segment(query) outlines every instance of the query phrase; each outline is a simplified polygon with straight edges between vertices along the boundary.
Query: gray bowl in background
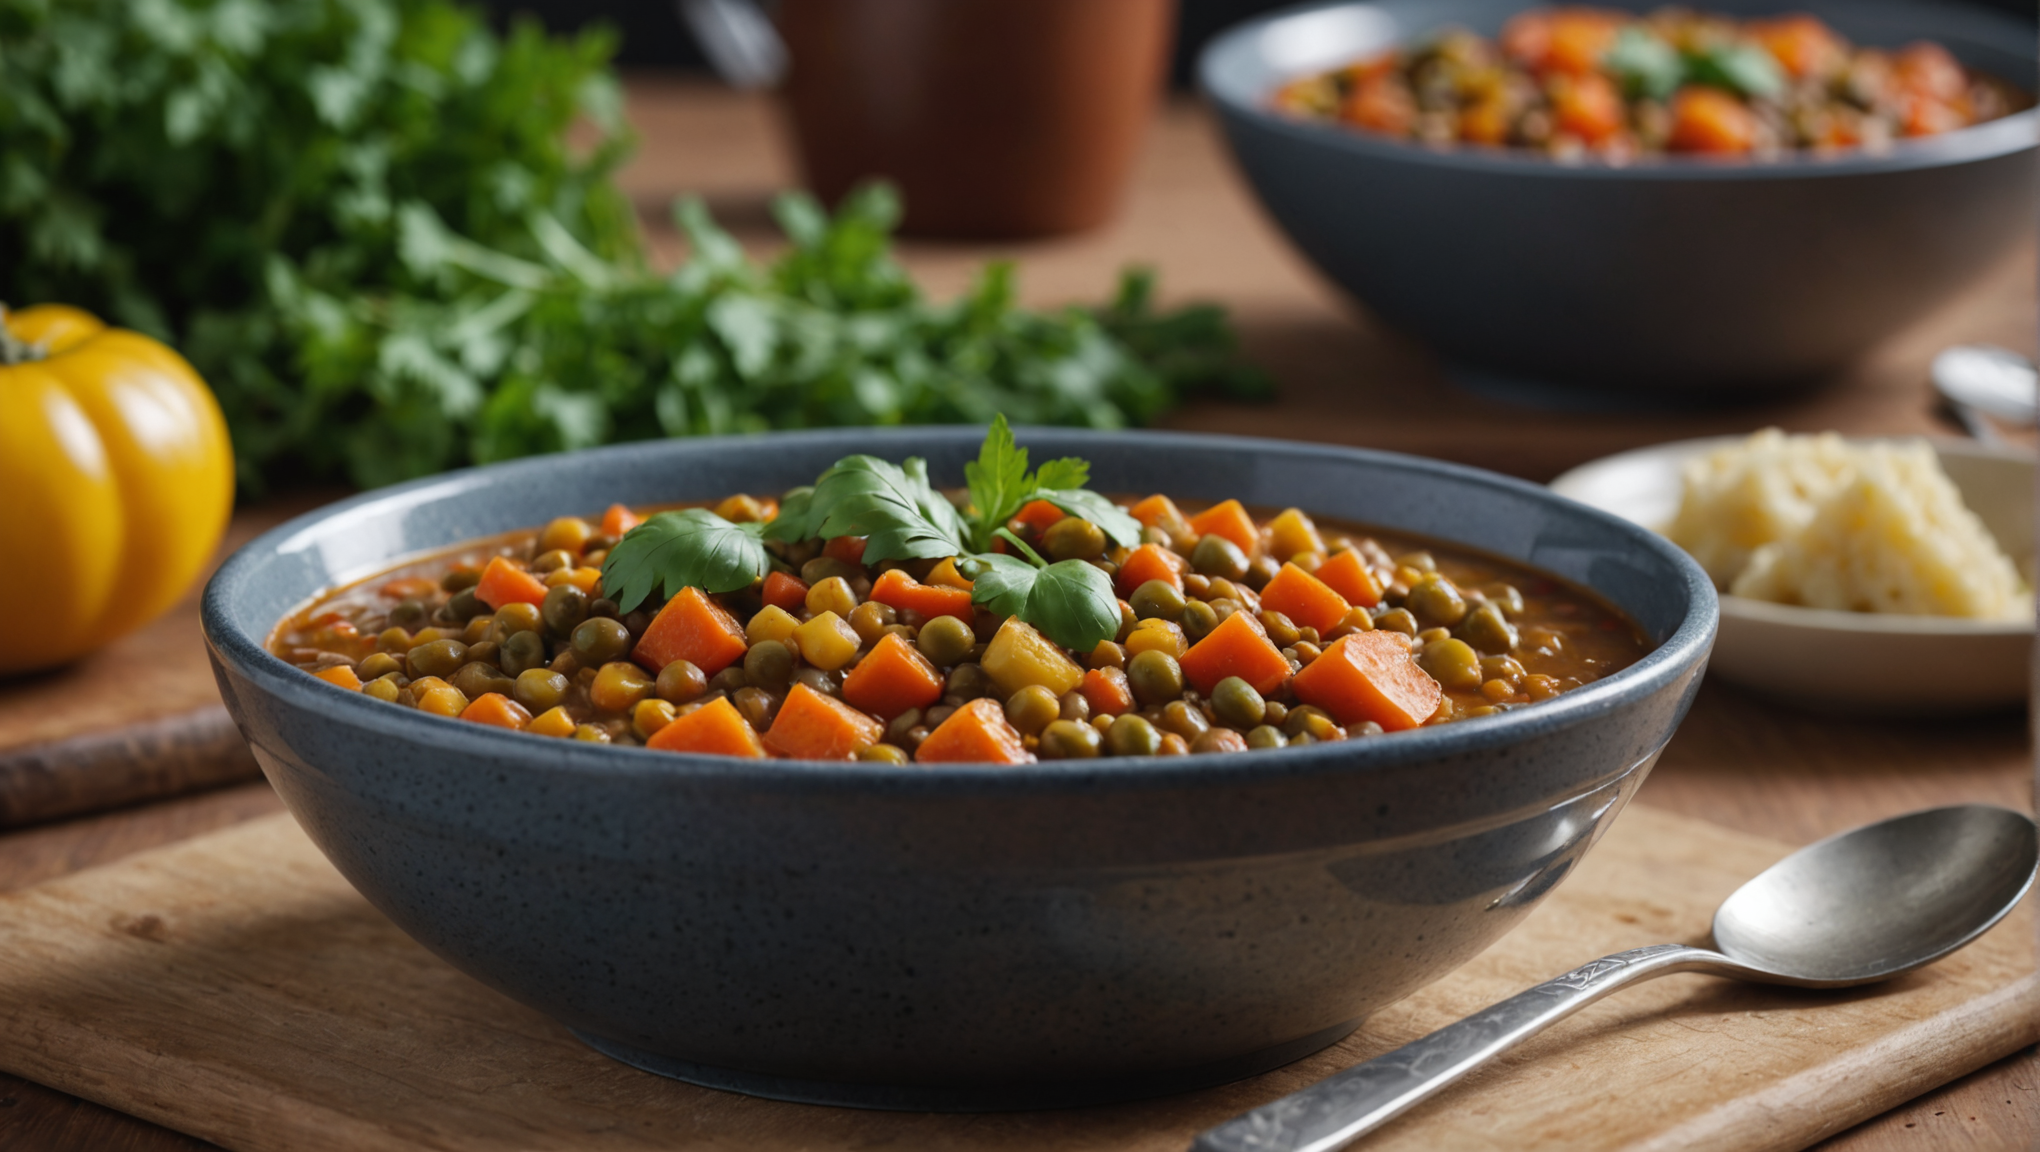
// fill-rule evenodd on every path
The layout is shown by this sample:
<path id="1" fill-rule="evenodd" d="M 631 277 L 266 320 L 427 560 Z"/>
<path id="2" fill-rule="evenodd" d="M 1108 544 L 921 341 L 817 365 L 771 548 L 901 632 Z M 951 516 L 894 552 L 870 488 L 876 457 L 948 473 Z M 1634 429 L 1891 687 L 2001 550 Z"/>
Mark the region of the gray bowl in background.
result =
<path id="1" fill-rule="evenodd" d="M 984 1109 L 1074 1104 L 1183 1090 L 1272 1068 L 1337 1040 L 1373 1010 L 1448 972 L 1494 942 L 1564 877 L 1633 794 L 1688 708 L 1716 629 L 1716 596 L 1699 566 L 1651 532 L 1528 484 L 1472 469 L 1383 453 L 1222 437 L 1022 430 L 1036 457 L 1087 456 L 1096 488 L 1287 505 L 1480 546 L 1591 586 L 1634 618 L 1659 646 L 1638 665 L 1545 704 L 1432 729 L 1276 752 L 992 767 L 753 761 L 550 740 L 405 710 L 333 688 L 266 653 L 262 641 L 280 618 L 321 591 L 416 553 L 604 507 L 783 491 L 851 452 L 928 457 L 937 484 L 958 484 L 981 429 L 842 431 L 639 444 L 457 472 L 359 496 L 290 522 L 247 545 L 221 567 L 203 594 L 203 623 L 224 699 L 288 808 L 336 868 L 401 929 L 463 971 L 568 1025 L 601 1051 L 697 1083 L 782 1098 L 875 1107 Z"/>
<path id="2" fill-rule="evenodd" d="M 1347 63 L 1457 24 L 1491 36 L 1528 0 L 1385 0 L 1292 8 L 1245 23 L 1211 43 L 1199 68 L 1236 159 L 1268 212 L 1317 268 L 1379 315 L 1433 347 L 1455 372 L 1473 378 L 1610 389 L 1646 396 L 1738 392 L 1803 385 L 1840 366 L 1971 283 L 2030 234 L 2040 186 L 2034 110 L 1937 137 L 1898 141 L 1888 154 L 1794 155 L 1773 161 L 1671 157 L 1626 165 L 1563 165 L 1519 149 L 1438 150 L 1269 111 L 1267 97 L 1283 79 Z M 1920 0 L 1710 0 L 1699 8 L 1744 16 L 1809 11 L 1858 44 L 1894 47 L 1919 39 L 1937 39 L 1965 64 L 2033 91 L 2036 71 L 2033 25 L 1958 4 Z M 1614 0 L 1611 6 L 1641 11 L 1660 6 L 1643 0 Z"/>

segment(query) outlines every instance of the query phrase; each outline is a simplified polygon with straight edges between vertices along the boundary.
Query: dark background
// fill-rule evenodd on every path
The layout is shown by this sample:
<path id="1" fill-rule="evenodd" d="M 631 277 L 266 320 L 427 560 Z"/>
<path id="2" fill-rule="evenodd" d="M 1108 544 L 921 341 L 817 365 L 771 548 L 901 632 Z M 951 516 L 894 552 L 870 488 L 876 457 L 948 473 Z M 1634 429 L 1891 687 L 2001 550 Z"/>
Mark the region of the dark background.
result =
<path id="1" fill-rule="evenodd" d="M 513 12 L 534 15 L 553 31 L 573 30 L 592 23 L 606 23 L 618 32 L 620 42 L 617 63 L 624 67 L 706 69 L 706 64 L 678 16 L 674 0 L 483 0 L 484 5 L 506 21 Z M 1177 87 L 1189 87 L 1196 54 L 1205 41 L 1231 25 L 1257 13 L 1294 4 L 1298 0 L 1181 0 L 1172 80 Z M 1974 4 L 2033 19 L 2036 11 L 2034 0 L 1974 0 Z M 1706 0 L 1686 0 L 1687 6 L 1706 10 Z M 1793 6 L 1790 0 L 1779 0 L 1779 11 L 1789 11 Z"/>

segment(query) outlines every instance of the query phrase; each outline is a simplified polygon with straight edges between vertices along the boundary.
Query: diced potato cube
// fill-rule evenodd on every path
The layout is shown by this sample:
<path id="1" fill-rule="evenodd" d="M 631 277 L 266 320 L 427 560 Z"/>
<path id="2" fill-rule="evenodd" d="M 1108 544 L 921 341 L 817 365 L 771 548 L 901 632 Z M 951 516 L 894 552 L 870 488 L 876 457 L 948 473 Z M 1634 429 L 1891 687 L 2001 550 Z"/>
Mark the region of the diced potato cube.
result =
<path id="1" fill-rule="evenodd" d="M 835 671 L 849 664 L 857 655 L 861 645 L 861 639 L 850 624 L 832 611 L 824 611 L 793 630 L 792 635 L 802 658 L 807 664 L 825 671 Z"/>
<path id="2" fill-rule="evenodd" d="M 745 629 L 747 643 L 754 646 L 766 640 L 772 640 L 787 644 L 801 624 L 798 618 L 780 607 L 768 605 L 752 617 Z"/>
<path id="3" fill-rule="evenodd" d="M 1291 507 L 1282 512 L 1269 524 L 1270 532 L 1269 550 L 1277 560 L 1286 561 L 1298 553 L 1307 552 L 1321 553 L 1325 551 L 1325 544 L 1310 517 L 1299 509 Z"/>
<path id="4" fill-rule="evenodd" d="M 1059 696 L 1073 690 L 1082 681 L 1083 669 L 1032 627 L 1015 617 L 1008 619 L 987 647 L 980 665 L 1007 697 L 1030 685 L 1041 685 Z"/>
<path id="5" fill-rule="evenodd" d="M 1188 648 L 1187 637 L 1179 625 L 1166 620 L 1152 618 L 1141 622 L 1129 636 L 1124 645 L 1128 659 L 1147 650 L 1159 650 L 1174 658 L 1180 658 Z"/>

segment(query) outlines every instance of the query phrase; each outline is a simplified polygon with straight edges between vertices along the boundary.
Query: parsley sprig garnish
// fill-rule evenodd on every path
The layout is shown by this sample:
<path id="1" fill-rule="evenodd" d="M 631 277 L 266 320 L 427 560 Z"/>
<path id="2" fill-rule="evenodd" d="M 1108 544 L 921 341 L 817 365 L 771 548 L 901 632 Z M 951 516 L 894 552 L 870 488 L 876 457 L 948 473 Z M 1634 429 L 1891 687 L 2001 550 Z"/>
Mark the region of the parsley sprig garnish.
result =
<path id="1" fill-rule="evenodd" d="M 959 570 L 974 582 L 973 601 L 996 614 L 1016 616 L 1062 646 L 1084 652 L 1116 634 L 1122 620 L 1111 580 L 1099 567 L 1081 560 L 1047 561 L 1005 525 L 1031 501 L 1042 500 L 1093 523 L 1115 544 L 1137 545 L 1141 525 L 1112 502 L 1087 488 L 1089 464 L 1078 458 L 1053 459 L 1030 473 L 1027 449 L 1017 446 L 1003 415 L 994 420 L 977 459 L 964 468 L 971 506 L 961 512 L 929 482 L 925 460 L 912 457 L 899 464 L 859 454 L 839 460 L 810 487 L 789 494 L 769 524 L 734 524 L 702 508 L 653 515 L 614 545 L 604 563 L 603 587 L 628 612 L 661 588 L 667 597 L 690 585 L 713 593 L 740 590 L 769 573 L 774 559 L 766 543 L 864 536 L 864 562 L 957 557 Z M 995 541 L 1003 541 L 1008 553 L 993 552 Z"/>

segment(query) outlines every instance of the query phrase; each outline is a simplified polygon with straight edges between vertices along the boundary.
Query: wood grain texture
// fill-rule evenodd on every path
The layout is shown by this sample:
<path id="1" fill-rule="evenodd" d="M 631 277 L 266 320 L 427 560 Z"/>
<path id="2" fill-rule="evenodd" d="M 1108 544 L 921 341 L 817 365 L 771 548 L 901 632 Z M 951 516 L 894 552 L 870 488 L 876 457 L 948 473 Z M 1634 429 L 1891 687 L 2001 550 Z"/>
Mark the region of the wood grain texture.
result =
<path id="1" fill-rule="evenodd" d="M 404 937 L 341 879 L 286 817 L 263 819 L 0 898 L 0 1068 L 236 1149 L 332 1148 L 823 1148 L 886 1145 L 972 1149 L 1180 1149 L 1198 1129 L 1430 1030 L 1595 955 L 1648 942 L 1703 937 L 1713 905 L 1785 847 L 1641 806 L 1624 815 L 1579 870 L 1511 935 L 1464 969 L 1378 1014 L 1341 1045 L 1271 1074 L 1210 1091 L 1138 1104 L 1050 1113 L 973 1116 L 900 1115 L 786 1105 L 704 1090 L 642 1074 L 585 1050 L 559 1026 L 462 976 Z M 1795 1149 L 2040 1038 L 2040 984 L 2032 975 L 2031 923 L 2022 917 L 1933 968 L 1873 989 L 1811 994 L 1691 976 L 1667 977 L 1594 1006 L 1380 1132 L 1371 1148 L 1606 1148 Z"/>
<path id="2" fill-rule="evenodd" d="M 255 778 L 260 773 L 221 706 L 202 636 L 198 606 L 203 584 L 219 561 L 259 533 L 340 494 L 323 490 L 296 493 L 236 511 L 214 561 L 185 597 L 160 618 L 92 655 L 58 669 L 0 678 L 0 828 L 21 826 Z"/>

